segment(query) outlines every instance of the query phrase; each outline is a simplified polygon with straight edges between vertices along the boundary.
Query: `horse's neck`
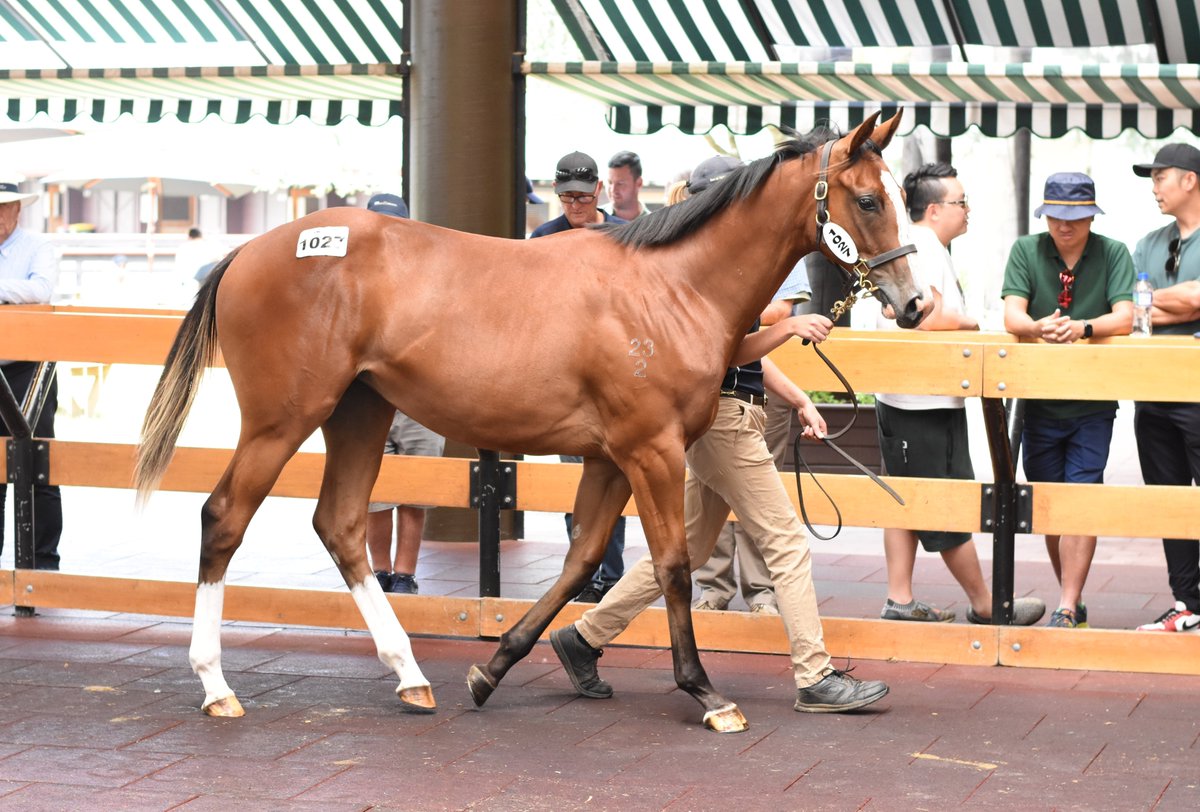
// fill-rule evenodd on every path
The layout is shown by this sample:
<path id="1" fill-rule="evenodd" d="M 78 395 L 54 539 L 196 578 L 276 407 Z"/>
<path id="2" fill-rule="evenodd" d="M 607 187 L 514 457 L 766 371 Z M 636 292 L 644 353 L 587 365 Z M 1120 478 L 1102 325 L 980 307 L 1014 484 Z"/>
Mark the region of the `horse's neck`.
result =
<path id="1" fill-rule="evenodd" d="M 778 167 L 747 200 L 732 204 L 704 227 L 698 238 L 686 248 L 686 258 L 679 264 L 692 286 L 732 327 L 744 329 L 757 317 L 798 261 L 816 248 L 814 214 L 811 186 L 798 183 L 797 179 L 804 170 L 796 159 Z"/>

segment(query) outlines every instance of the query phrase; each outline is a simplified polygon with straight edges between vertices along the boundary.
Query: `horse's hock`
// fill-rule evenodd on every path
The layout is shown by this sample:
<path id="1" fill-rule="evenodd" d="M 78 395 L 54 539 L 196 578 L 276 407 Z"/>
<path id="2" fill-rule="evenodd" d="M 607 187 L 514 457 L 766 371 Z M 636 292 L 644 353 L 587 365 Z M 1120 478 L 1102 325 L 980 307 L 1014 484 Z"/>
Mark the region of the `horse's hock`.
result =
<path id="1" fill-rule="evenodd" d="M 906 391 L 974 397 L 1079 397 L 1200 401 L 1200 380 L 1177 372 L 1198 367 L 1200 348 L 1194 338 L 1110 339 L 1066 347 L 1022 342 L 1001 334 L 842 331 L 823 348 L 841 368 L 854 370 L 852 384 L 861 391 Z M 823 618 L 827 645 L 834 656 L 1079 669 L 1200 673 L 1194 637 L 1105 630 L 1071 630 L 954 624 L 909 624 L 901 636 L 884 620 Z M 178 327 L 180 316 L 7 306 L 0 309 L 0 357 L 86 360 L 96 364 L 159 364 Z M 1023 486 L 1030 533 L 1071 533 L 1140 537 L 1153 545 L 1162 537 L 1195 537 L 1200 506 L 1200 489 L 1183 487 L 1037 484 Z M 196 583 L 115 578 L 109 573 L 79 575 L 11 569 L 0 576 L 0 600 L 22 606 L 190 616 L 195 604 Z M 851 526 L 902 527 L 984 532 L 987 519 L 981 496 L 991 482 L 897 479 L 909 503 L 903 508 L 879 497 L 876 487 L 859 476 L 828 475 L 821 478 Z M 225 619 L 270 623 L 363 628 L 363 622 L 347 592 L 230 585 L 226 594 Z M 406 596 L 389 599 L 411 633 L 469 637 L 496 637 L 527 610 L 530 602 L 506 598 Z M 470 459 L 386 458 L 372 498 L 463 508 L 471 506 Z M 128 445 L 49 440 L 49 479 L 53 485 L 129 489 L 134 448 Z M 708 649 L 785 653 L 787 644 L 779 619 L 734 612 L 707 612 L 693 617 L 702 646 Z M 579 475 L 578 465 L 515 462 L 516 510 L 570 511 Z M 230 456 L 228 449 L 179 448 L 162 484 L 164 490 L 207 493 Z M 837 381 L 799 342 L 789 342 L 771 356 L 788 375 L 811 389 L 835 390 Z M 312 497 L 320 486 L 322 456 L 301 453 L 287 466 L 272 495 Z M 615 642 L 664 647 L 668 641 L 663 611 L 649 609 Z M 833 524 L 833 515 L 824 500 L 813 500 L 809 511 L 818 524 Z M 570 622 L 587 608 L 569 603 L 557 622 Z M 1060 373 L 1068 361 L 1073 373 L 1067 381 Z M 782 479 L 795 498 L 791 474 Z M 6 469 L 11 467 L 6 448 L 0 445 Z"/>

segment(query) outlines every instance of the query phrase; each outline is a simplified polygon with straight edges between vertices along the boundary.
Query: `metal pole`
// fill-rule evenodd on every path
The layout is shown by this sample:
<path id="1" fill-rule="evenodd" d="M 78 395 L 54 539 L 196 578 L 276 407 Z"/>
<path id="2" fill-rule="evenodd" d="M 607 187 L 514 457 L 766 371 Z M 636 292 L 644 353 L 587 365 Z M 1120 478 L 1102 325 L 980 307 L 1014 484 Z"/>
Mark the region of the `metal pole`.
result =
<path id="1" fill-rule="evenodd" d="M 1030 201 L 1031 145 L 1031 132 L 1023 128 L 1017 130 L 1013 136 L 1013 177 L 1017 236 L 1024 236 L 1029 233 Z"/>
<path id="2" fill-rule="evenodd" d="M 993 515 L 993 542 L 992 625 L 1011 625 L 1013 612 L 1016 506 L 1015 464 L 1009 439 L 1007 416 L 1001 399 L 981 398 L 992 463 L 994 482 L 992 495 Z"/>

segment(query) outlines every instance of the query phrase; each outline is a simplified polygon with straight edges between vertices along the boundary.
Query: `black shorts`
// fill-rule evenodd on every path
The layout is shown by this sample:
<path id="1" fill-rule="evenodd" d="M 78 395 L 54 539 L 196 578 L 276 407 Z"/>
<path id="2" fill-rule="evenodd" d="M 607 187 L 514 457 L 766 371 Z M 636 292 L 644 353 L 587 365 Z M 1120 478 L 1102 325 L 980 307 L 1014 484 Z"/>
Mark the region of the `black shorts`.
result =
<path id="1" fill-rule="evenodd" d="M 900 409 L 877 401 L 876 406 L 880 444 L 886 474 L 899 477 L 975 479 L 971 462 L 965 408 L 950 408 L 919 410 Z M 917 531 L 918 537 L 925 550 L 932 552 L 948 550 L 967 542 L 973 537 L 969 532 Z"/>

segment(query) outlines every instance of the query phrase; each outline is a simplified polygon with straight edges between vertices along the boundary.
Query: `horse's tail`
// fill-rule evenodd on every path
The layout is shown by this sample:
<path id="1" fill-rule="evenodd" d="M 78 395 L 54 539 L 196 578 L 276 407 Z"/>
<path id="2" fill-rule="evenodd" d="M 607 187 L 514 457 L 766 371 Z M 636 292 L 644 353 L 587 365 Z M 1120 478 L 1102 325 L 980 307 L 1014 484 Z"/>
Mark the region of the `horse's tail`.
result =
<path id="1" fill-rule="evenodd" d="M 156 489 L 173 456 L 175 446 L 195 396 L 203 370 L 213 362 L 218 347 L 216 321 L 216 293 L 224 273 L 240 251 L 240 247 L 234 249 L 212 269 L 199 290 L 193 305 L 183 320 L 170 350 L 144 420 L 134 474 L 138 506 L 144 504 L 152 491 Z"/>

